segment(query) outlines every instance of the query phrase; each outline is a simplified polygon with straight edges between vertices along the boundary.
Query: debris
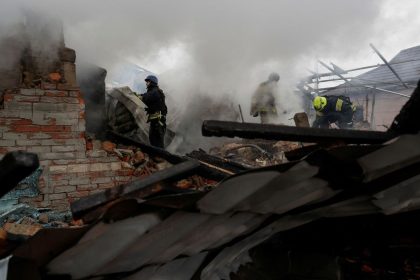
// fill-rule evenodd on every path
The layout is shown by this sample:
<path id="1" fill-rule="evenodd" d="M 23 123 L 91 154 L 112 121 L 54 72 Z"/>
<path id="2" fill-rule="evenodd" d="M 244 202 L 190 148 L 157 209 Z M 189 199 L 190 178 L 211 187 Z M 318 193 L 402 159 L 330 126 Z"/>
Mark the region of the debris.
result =
<path id="1" fill-rule="evenodd" d="M 112 153 L 116 147 L 116 144 L 113 143 L 109 141 L 106 141 L 102 142 L 102 149 L 108 152 L 108 153 Z"/>
<path id="2" fill-rule="evenodd" d="M 187 179 L 182 179 L 184 180 L 181 180 L 176 183 L 176 187 L 182 189 L 188 189 L 192 188 L 192 181 Z"/>
<path id="3" fill-rule="evenodd" d="M 145 157 L 144 153 L 140 152 L 142 151 L 137 151 L 134 155 L 132 159 L 132 164 L 133 166 L 137 166 L 145 162 L 146 161 L 146 157 Z"/>
<path id="4" fill-rule="evenodd" d="M 0 162 L 0 180 L 2 183 L 2 187 L 0 191 L 0 197 L 4 195 L 17 185 L 20 181 L 28 176 L 34 172 L 39 166 L 39 162 L 38 157 L 36 154 L 18 151 L 8 153 L 4 156 Z"/>
<path id="5" fill-rule="evenodd" d="M 296 113 L 293 118 L 295 123 L 296 127 L 310 127 L 309 120 L 307 114 L 304 112 L 300 112 L 302 113 Z"/>
<path id="6" fill-rule="evenodd" d="M 300 127 L 295 127 L 280 125 L 261 124 L 249 123 L 241 123 L 209 120 L 203 122 L 202 131 L 203 136 L 217 136 L 238 137 L 250 139 L 262 139 L 273 140 L 294 141 L 314 143 L 330 143 L 343 142 L 349 144 L 377 144 L 386 142 L 397 135 L 391 132 L 367 131 L 362 131 L 339 129 L 327 129 Z"/>
<path id="7" fill-rule="evenodd" d="M 8 239 L 7 232 L 7 231 L 2 228 L 0 228 L 0 247 L 4 247 L 6 244 Z"/>
<path id="8" fill-rule="evenodd" d="M 9 239 L 12 240 L 19 240 L 26 239 L 36 234 L 42 227 L 41 225 L 36 224 L 32 225 L 22 224 L 10 223 L 6 223 L 3 227 L 3 228 L 7 233 Z"/>
<path id="9" fill-rule="evenodd" d="M 121 164 L 122 168 L 125 169 L 134 169 L 136 168 L 129 163 L 125 161 L 122 161 Z"/>
<path id="10" fill-rule="evenodd" d="M 201 165 L 196 161 L 190 160 L 175 165 L 167 169 L 161 170 L 139 180 L 134 180 L 130 183 L 109 189 L 103 192 L 79 199 L 71 204 L 71 211 L 75 217 L 79 217 L 82 213 L 92 209 L 102 204 L 116 199 L 121 196 L 126 196 L 152 186 L 155 184 L 168 179 L 188 173 L 198 168 Z"/>
<path id="11" fill-rule="evenodd" d="M 61 75 L 59 73 L 55 72 L 54 73 L 50 73 L 48 76 L 49 80 L 52 82 L 56 83 L 60 81 L 61 79 Z"/>
<path id="12" fill-rule="evenodd" d="M 49 219 L 48 214 L 44 213 L 41 213 L 39 216 L 39 222 L 43 224 L 47 224 L 49 221 Z"/>

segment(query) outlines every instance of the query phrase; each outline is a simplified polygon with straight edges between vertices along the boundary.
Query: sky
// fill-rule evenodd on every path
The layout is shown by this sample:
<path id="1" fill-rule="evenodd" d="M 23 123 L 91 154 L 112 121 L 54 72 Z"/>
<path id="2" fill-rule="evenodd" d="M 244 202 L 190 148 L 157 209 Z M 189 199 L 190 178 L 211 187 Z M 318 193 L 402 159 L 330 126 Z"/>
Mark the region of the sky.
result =
<path id="1" fill-rule="evenodd" d="M 189 0 L 82 0 L 65 1 L 41 0 L 2 0 L 0 5 L 0 39 L 6 35 L 14 32 L 13 24 L 22 20 L 23 15 L 33 11 L 42 18 L 52 18 L 62 21 L 66 44 L 77 51 L 77 63 L 88 62 L 94 63 L 108 69 L 108 77 L 112 78 L 114 69 L 122 62 L 133 62 L 157 74 L 164 90 L 175 102 L 185 115 L 195 95 L 207 95 L 222 102 L 229 100 L 242 105 L 246 121 L 258 122 L 248 115 L 251 96 L 258 84 L 266 79 L 271 72 L 277 72 L 281 75 L 278 103 L 280 110 L 290 112 L 279 122 L 286 123 L 293 112 L 301 110 L 301 97 L 293 92 L 296 82 L 301 78 L 309 74 L 308 69 L 315 69 L 317 59 L 334 63 L 345 69 L 380 63 L 380 58 L 368 47 L 371 42 L 390 60 L 398 51 L 420 44 L 418 33 L 420 29 L 420 1 L 416 0 L 216 0 L 209 1 Z M 319 70 L 324 71 L 320 65 Z"/>

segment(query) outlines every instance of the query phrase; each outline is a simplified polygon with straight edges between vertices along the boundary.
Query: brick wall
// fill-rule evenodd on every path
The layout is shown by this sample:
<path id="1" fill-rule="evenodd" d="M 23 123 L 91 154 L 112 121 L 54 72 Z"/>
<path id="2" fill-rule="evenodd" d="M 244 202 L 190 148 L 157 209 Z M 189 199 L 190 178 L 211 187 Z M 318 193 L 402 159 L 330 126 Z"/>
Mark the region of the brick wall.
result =
<path id="1" fill-rule="evenodd" d="M 85 132 L 84 103 L 82 94 L 76 86 L 62 84 L 48 84 L 44 83 L 38 88 L 5 90 L 3 109 L 0 109 L 0 158 L 9 151 L 22 150 L 38 154 L 43 171 L 39 183 L 40 195 L 34 198 L 19 198 L 21 202 L 27 203 L 36 207 L 49 207 L 59 210 L 65 210 L 73 200 L 131 180 L 130 171 L 122 169 L 119 159 L 113 156 L 109 156 L 101 147 L 100 141 L 86 145 Z"/>

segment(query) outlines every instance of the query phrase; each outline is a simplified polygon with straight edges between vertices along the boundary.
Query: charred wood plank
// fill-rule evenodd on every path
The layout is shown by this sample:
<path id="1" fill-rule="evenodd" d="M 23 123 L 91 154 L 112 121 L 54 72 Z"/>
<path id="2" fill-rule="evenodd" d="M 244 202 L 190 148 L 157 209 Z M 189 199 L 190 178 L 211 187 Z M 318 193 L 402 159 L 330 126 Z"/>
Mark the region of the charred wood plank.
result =
<path id="1" fill-rule="evenodd" d="M 149 187 L 153 187 L 155 184 L 168 179 L 175 179 L 181 176 L 184 176 L 189 174 L 200 166 L 200 163 L 194 160 L 190 160 L 175 165 L 169 168 L 156 172 L 145 178 L 133 181 L 129 183 L 106 190 L 103 192 L 84 197 L 72 203 L 70 207 L 74 217 L 79 217 L 88 211 L 93 209 L 103 204 L 121 197 L 129 196 L 142 191 Z"/>
<path id="2" fill-rule="evenodd" d="M 322 148 L 321 146 L 317 145 L 307 145 L 309 146 L 304 146 L 300 148 L 284 152 L 285 156 L 288 159 L 286 160 L 293 161 L 300 160 L 311 153 L 316 151 Z"/>
<path id="3" fill-rule="evenodd" d="M 372 144 L 383 143 L 395 137 L 395 134 L 390 132 L 365 131 L 338 129 L 323 129 L 317 128 L 295 127 L 290 126 L 266 124 L 243 123 L 208 120 L 203 122 L 202 129 L 203 136 L 214 136 L 239 137 L 249 139 L 259 139 L 276 140 L 293 141 L 315 143 L 333 143 L 362 144 Z"/>
<path id="4" fill-rule="evenodd" d="M 187 158 L 175 155 L 163 149 L 158 148 L 150 145 L 145 144 L 141 142 L 118 133 L 113 131 L 107 131 L 107 139 L 113 142 L 118 143 L 125 145 L 132 145 L 140 148 L 144 152 L 150 155 L 154 156 L 158 156 L 164 159 L 173 164 L 176 164 L 188 160 Z"/>
<path id="5" fill-rule="evenodd" d="M 0 197 L 4 195 L 11 190 L 22 180 L 31 174 L 39 167 L 39 163 L 38 156 L 35 154 L 22 151 L 15 151 L 6 154 L 0 162 L 0 180 L 1 184 L 0 193 Z"/>
<path id="6" fill-rule="evenodd" d="M 247 170 L 251 169 L 247 167 L 233 161 L 214 156 L 210 155 L 206 153 L 202 150 L 197 150 L 199 151 L 194 151 L 188 154 L 187 155 L 187 156 L 198 160 L 202 162 L 210 164 L 225 170 L 227 170 L 234 173 L 238 173 Z"/>

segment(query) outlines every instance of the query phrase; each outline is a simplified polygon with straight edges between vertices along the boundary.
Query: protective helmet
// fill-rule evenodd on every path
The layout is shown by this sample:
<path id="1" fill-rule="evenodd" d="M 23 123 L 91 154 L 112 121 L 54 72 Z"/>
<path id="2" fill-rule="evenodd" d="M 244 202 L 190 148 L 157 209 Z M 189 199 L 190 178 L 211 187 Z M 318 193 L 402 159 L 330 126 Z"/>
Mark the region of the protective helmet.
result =
<path id="1" fill-rule="evenodd" d="M 158 78 L 156 76 L 152 75 L 148 75 L 145 79 L 145 81 L 149 81 L 157 85 L 158 83 Z"/>
<path id="2" fill-rule="evenodd" d="M 276 81 L 276 82 L 280 80 L 280 77 L 278 73 L 277 73 L 274 72 L 270 74 L 268 78 L 269 81 Z"/>
<path id="3" fill-rule="evenodd" d="M 324 97 L 322 96 L 318 96 L 314 98 L 313 102 L 313 106 L 316 111 L 321 111 L 327 104 L 327 99 Z"/>

